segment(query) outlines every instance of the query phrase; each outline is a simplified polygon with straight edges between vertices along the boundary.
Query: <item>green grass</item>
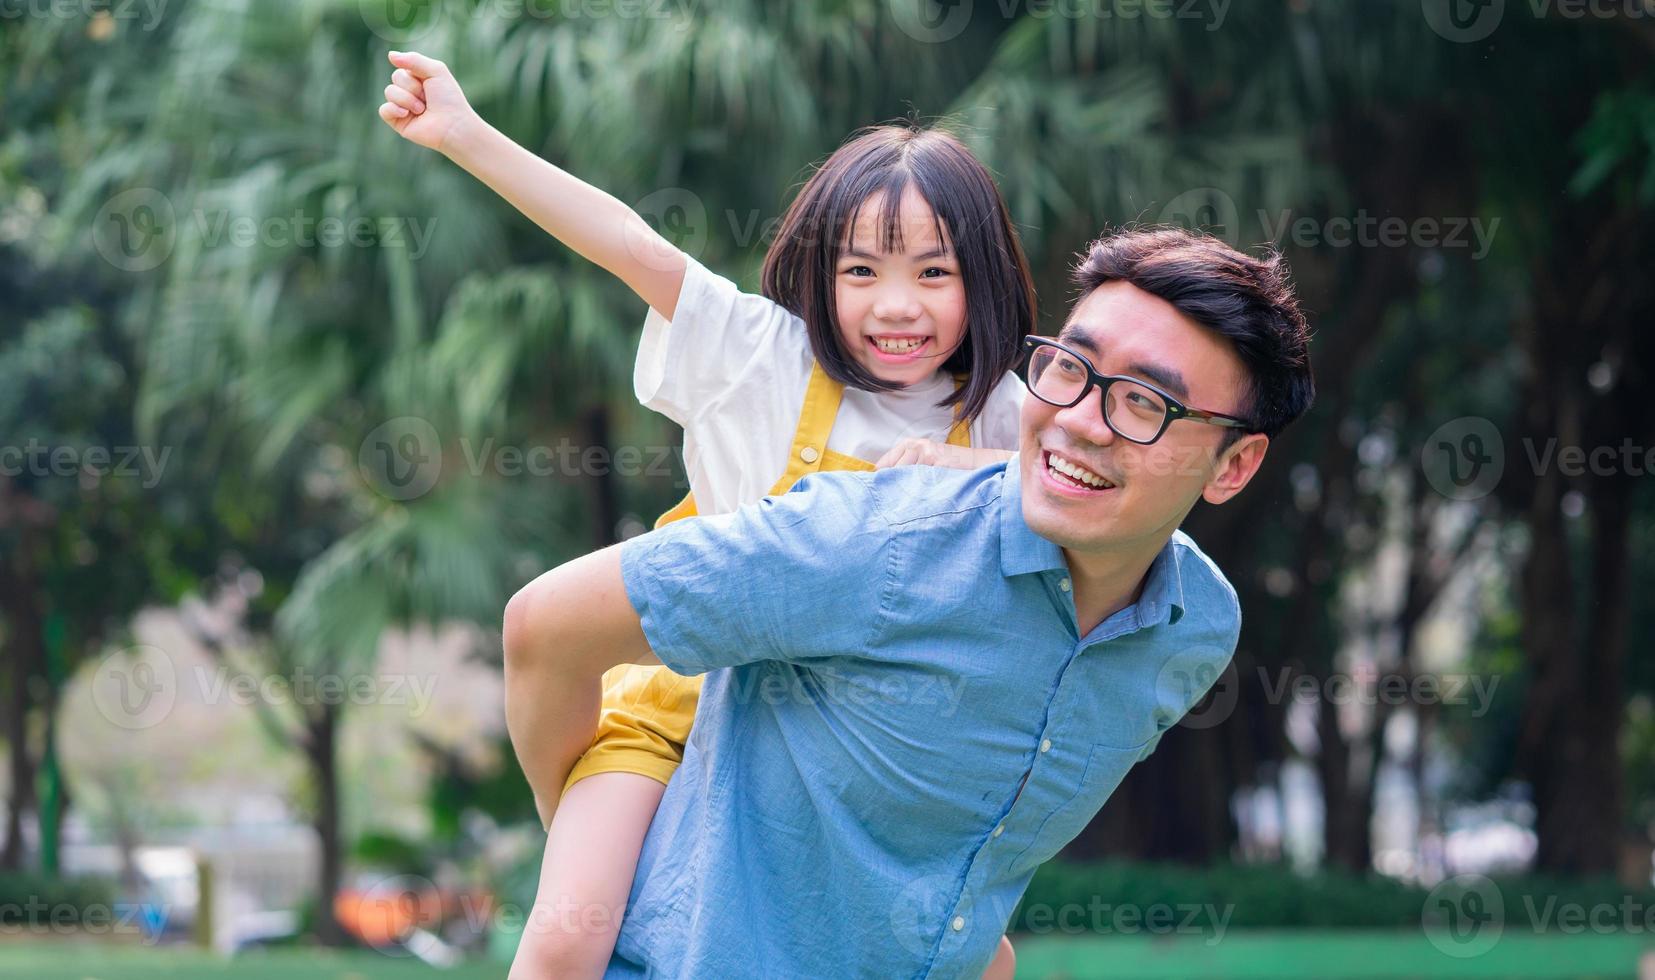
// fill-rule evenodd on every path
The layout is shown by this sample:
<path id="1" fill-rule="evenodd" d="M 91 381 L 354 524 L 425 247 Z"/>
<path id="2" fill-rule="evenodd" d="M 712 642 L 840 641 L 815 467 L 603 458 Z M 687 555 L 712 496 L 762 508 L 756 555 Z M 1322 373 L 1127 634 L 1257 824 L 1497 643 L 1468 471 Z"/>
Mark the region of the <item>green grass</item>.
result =
<path id="1" fill-rule="evenodd" d="M 8 942 L 0 939 L 0 977 L 33 980 L 200 980 L 229 977 L 239 980 L 432 980 L 502 980 L 508 965 L 479 959 L 450 970 L 437 970 L 415 960 L 367 951 L 338 952 L 315 949 L 275 950 L 249 953 L 228 959 L 191 947 L 32 941 Z"/>
<path id="2" fill-rule="evenodd" d="M 1655 949 L 1655 936 L 1626 934 L 1570 936 L 1506 935 L 1480 956 L 1457 960 L 1439 951 L 1418 932 L 1235 931 L 1213 944 L 1210 937 L 1093 936 L 1087 937 L 1017 935 L 1018 980 L 1058 980 L 1194 978 L 1205 980 L 1401 980 L 1405 978 L 1512 978 L 1516 980 L 1634 979 L 1639 955 Z M 252 953 L 230 960 L 190 948 L 0 939 L 0 977 L 36 980 L 198 980 L 232 976 L 238 980 L 392 980 L 441 977 L 456 980 L 498 980 L 505 975 L 506 963 L 479 959 L 443 972 L 410 960 L 368 952 L 335 952 L 301 949 Z"/>
<path id="3" fill-rule="evenodd" d="M 1655 936 L 1622 933 L 1606 935 L 1504 935 L 1486 952 L 1468 958 L 1454 958 L 1433 947 L 1422 932 L 1356 931 L 1231 931 L 1215 943 L 1212 936 L 1167 937 L 1135 936 L 1086 937 L 1014 935 L 1019 980 L 1148 980 L 1152 978 L 1198 977 L 1204 980 L 1292 980 L 1296 978 L 1355 980 L 1401 980 L 1405 978 L 1510 978 L 1514 980 L 1579 980 L 1586 978 L 1635 979 L 1640 955 L 1655 950 Z"/>

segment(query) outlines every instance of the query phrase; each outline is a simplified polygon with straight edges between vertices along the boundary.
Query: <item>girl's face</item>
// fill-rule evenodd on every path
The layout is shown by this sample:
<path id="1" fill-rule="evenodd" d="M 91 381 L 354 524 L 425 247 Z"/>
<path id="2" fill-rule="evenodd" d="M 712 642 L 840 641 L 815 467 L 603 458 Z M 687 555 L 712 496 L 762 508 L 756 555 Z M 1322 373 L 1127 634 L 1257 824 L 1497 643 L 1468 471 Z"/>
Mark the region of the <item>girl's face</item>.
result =
<path id="1" fill-rule="evenodd" d="M 883 193 L 865 200 L 841 247 L 835 278 L 835 299 L 841 340 L 853 357 L 877 378 L 906 386 L 927 379 L 941 367 L 963 340 L 966 311 L 965 289 L 950 240 L 923 196 L 910 183 L 899 200 L 900 249 L 883 251 L 880 218 L 883 208 Z"/>

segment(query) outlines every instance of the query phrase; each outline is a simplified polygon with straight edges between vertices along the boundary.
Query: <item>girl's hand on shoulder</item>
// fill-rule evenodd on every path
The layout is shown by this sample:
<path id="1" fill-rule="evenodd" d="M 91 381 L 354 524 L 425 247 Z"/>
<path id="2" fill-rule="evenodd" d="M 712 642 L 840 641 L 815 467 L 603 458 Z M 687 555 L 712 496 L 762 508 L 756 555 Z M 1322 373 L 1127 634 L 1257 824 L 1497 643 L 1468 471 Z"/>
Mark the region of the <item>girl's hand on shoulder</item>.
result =
<path id="1" fill-rule="evenodd" d="M 1000 451 L 956 446 L 921 438 L 908 438 L 900 441 L 875 464 L 877 469 L 908 465 L 928 465 L 964 469 L 974 469 L 995 464 L 1011 457 L 1012 453 Z"/>
<path id="2" fill-rule="evenodd" d="M 415 52 L 391 51 L 387 57 L 396 68 L 384 92 L 385 101 L 379 108 L 379 116 L 403 137 L 417 144 L 440 151 L 458 128 L 476 116 L 453 75 L 443 62 Z"/>

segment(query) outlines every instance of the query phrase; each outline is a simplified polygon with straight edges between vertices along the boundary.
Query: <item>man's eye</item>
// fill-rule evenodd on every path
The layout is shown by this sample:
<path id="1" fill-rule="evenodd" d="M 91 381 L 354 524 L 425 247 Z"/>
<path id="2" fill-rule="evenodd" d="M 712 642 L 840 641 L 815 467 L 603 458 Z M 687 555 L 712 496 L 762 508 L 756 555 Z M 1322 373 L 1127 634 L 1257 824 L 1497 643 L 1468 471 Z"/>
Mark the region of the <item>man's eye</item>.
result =
<path id="1" fill-rule="evenodd" d="M 1147 415 L 1161 412 L 1161 406 L 1157 400 L 1142 392 L 1130 392 L 1127 397 L 1131 408 Z"/>
<path id="2" fill-rule="evenodd" d="M 1057 365 L 1060 370 L 1066 374 L 1077 375 L 1084 373 L 1080 365 L 1074 360 L 1060 357 L 1057 361 Z"/>

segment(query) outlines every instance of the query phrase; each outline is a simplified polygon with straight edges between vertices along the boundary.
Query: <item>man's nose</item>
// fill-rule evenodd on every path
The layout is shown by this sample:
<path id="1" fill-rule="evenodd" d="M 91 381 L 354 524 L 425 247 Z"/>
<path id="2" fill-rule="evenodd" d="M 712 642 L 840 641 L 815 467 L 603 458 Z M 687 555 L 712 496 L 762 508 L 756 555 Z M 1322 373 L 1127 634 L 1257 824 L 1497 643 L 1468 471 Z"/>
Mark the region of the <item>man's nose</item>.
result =
<path id="1" fill-rule="evenodd" d="M 1105 421 L 1102 409 L 1103 404 L 1101 388 L 1095 386 L 1076 404 L 1058 410 L 1055 422 L 1072 438 L 1098 446 L 1108 446 L 1118 437 Z"/>

